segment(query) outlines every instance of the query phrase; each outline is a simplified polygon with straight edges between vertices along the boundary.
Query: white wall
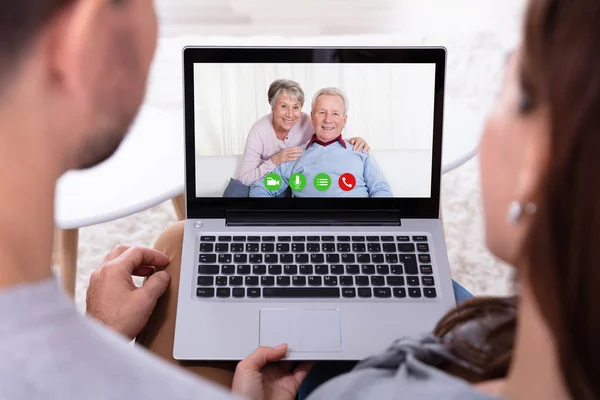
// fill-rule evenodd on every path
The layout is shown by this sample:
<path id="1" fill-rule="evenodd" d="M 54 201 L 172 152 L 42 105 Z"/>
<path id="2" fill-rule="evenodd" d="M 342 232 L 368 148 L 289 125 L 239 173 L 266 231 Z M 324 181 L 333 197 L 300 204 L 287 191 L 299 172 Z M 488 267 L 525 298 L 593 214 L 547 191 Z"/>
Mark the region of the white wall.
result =
<path id="1" fill-rule="evenodd" d="M 195 64 L 196 145 L 197 155 L 226 155 L 243 153 L 246 136 L 252 124 L 260 117 L 270 112 L 267 96 L 268 85 L 274 80 L 281 78 L 291 79 L 300 83 L 307 97 L 303 110 L 309 114 L 313 94 L 322 87 L 335 86 L 343 90 L 349 99 L 348 123 L 346 137 L 361 136 L 375 149 L 400 150 L 432 150 L 435 64 L 390 64 L 384 65 L 362 64 Z"/>

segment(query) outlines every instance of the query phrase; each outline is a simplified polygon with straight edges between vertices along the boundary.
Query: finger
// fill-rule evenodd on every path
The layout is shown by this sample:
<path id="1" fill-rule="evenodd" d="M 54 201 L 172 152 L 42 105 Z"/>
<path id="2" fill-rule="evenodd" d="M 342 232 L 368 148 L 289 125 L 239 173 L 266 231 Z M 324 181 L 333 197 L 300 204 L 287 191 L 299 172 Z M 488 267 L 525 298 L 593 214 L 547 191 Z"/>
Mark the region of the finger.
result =
<path id="1" fill-rule="evenodd" d="M 239 363 L 238 368 L 242 371 L 260 371 L 267 363 L 279 361 L 284 357 L 287 352 L 287 345 L 285 344 L 273 348 L 269 347 L 260 347 Z"/>
<path id="2" fill-rule="evenodd" d="M 296 367 L 292 373 L 296 380 L 297 380 L 298 384 L 301 384 L 315 364 L 315 362 L 303 362 Z"/>
<path id="3" fill-rule="evenodd" d="M 356 139 L 355 138 L 351 138 L 349 141 L 349 143 L 354 145 L 356 143 Z"/>
<path id="4" fill-rule="evenodd" d="M 130 248 L 132 246 L 122 245 L 117 245 L 105 258 L 103 262 L 103 263 L 107 263 L 113 260 L 119 256 L 124 252 Z"/>
<path id="5" fill-rule="evenodd" d="M 137 267 L 132 271 L 131 275 L 136 276 L 142 277 L 146 277 L 152 275 L 155 271 L 155 267 L 146 265 L 142 265 L 142 266 Z"/>
<path id="6" fill-rule="evenodd" d="M 119 266 L 131 275 L 134 269 L 142 265 L 146 265 L 158 267 L 165 267 L 169 262 L 169 258 L 164 254 L 156 250 L 147 248 L 137 247 L 131 247 L 109 263 Z"/>
<path id="7" fill-rule="evenodd" d="M 288 161 L 294 161 L 300 158 L 300 154 L 296 155 L 291 155 L 288 157 Z"/>
<path id="8" fill-rule="evenodd" d="M 371 148 L 370 150 L 370 146 L 366 145 L 365 146 L 365 147 L 363 151 L 366 152 L 370 152 Z"/>
<path id="9" fill-rule="evenodd" d="M 149 295 L 152 300 L 156 301 L 166 290 L 169 284 L 170 280 L 170 275 L 165 271 L 159 271 L 148 278 L 144 284 L 139 290 L 145 292 Z"/>
<path id="10" fill-rule="evenodd" d="M 360 152 L 358 151 L 360 151 L 364 148 L 365 144 L 364 142 L 360 141 L 356 143 L 354 147 L 354 151 Z"/>

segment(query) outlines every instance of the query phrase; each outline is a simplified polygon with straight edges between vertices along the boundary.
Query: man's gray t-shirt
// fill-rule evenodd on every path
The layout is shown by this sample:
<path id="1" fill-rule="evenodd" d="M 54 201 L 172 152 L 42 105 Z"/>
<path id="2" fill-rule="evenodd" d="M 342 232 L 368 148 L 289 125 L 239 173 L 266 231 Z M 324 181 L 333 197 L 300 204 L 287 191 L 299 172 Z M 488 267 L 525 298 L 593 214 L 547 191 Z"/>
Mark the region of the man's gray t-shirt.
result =
<path id="1" fill-rule="evenodd" d="M 87 399 L 144 400 L 191 399 L 230 400 L 236 398 L 232 394 L 171 365 L 142 349 L 134 347 L 124 339 L 101 325 L 81 315 L 75 308 L 71 300 L 64 295 L 55 279 L 40 283 L 24 285 L 0 291 L 0 399 L 83 400 Z"/>

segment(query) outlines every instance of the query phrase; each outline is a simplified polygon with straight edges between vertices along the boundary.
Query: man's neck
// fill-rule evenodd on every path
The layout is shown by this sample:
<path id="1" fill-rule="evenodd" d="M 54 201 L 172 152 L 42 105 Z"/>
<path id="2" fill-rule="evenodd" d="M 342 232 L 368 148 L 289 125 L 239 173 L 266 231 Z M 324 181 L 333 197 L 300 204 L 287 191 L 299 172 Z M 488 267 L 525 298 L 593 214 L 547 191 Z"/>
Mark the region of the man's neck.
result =
<path id="1" fill-rule="evenodd" d="M 33 111 L 16 101 L 11 108 L 5 101 L 0 108 L 0 185 L 0 270 L 0 289 L 24 283 L 43 280 L 51 276 L 51 257 L 53 244 L 55 183 L 61 172 L 59 161 L 61 156 L 53 153 L 52 135 L 34 135 L 45 128 L 41 114 L 39 119 L 30 115 Z"/>

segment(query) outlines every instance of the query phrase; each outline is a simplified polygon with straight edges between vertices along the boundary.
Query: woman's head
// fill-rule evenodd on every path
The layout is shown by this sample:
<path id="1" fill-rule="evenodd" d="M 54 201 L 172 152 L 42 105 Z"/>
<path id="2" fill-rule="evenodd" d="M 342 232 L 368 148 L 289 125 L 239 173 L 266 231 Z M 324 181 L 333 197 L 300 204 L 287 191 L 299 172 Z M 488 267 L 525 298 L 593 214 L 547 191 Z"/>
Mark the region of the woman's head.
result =
<path id="1" fill-rule="evenodd" d="M 298 121 L 301 115 L 305 99 L 304 91 L 298 83 L 290 80 L 281 79 L 273 82 L 268 89 L 268 101 L 271 107 L 273 116 L 273 126 L 277 132 L 289 132 Z"/>
<path id="2" fill-rule="evenodd" d="M 600 320 L 597 316 L 600 297 L 600 43 L 600 3 L 596 0 L 531 0 L 526 19 L 523 44 L 510 58 L 501 95 L 487 122 L 481 148 L 482 182 L 488 246 L 497 256 L 517 266 L 521 277 L 532 289 L 541 311 L 555 338 L 562 369 L 568 385 L 575 398 L 597 398 L 600 394 L 600 382 L 593 378 L 600 370 L 600 347 L 596 344 L 600 333 Z"/>

